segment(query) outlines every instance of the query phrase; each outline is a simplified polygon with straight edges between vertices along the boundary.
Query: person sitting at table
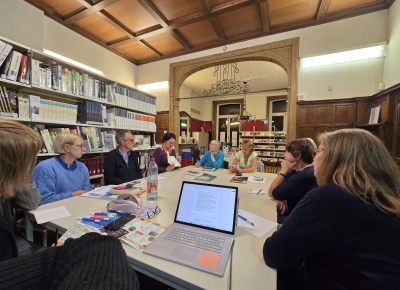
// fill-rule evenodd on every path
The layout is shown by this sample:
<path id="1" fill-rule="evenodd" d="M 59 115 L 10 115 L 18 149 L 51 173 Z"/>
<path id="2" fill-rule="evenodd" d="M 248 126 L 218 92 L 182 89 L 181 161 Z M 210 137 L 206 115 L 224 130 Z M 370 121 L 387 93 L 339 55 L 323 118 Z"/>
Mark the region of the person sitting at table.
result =
<path id="1" fill-rule="evenodd" d="M 360 129 L 343 129 L 324 133 L 318 136 L 319 144 L 318 152 L 314 159 L 315 174 L 318 186 L 308 192 L 288 217 L 282 227 L 266 240 L 263 249 L 263 256 L 266 264 L 278 270 L 289 270 L 299 265 L 304 265 L 307 276 L 308 289 L 398 289 L 400 282 L 400 172 L 399 168 L 381 141 L 368 131 Z"/>
<path id="2" fill-rule="evenodd" d="M 58 134 L 54 141 L 53 146 L 54 152 L 61 155 L 43 161 L 38 164 L 34 170 L 32 178 L 40 192 L 42 196 L 40 204 L 44 204 L 80 195 L 91 190 L 88 168 L 82 163 L 76 160 L 82 157 L 83 153 L 85 152 L 85 148 L 82 137 L 80 135 L 64 132 L 59 134 Z"/>
<path id="3" fill-rule="evenodd" d="M 140 169 L 138 160 L 139 158 L 137 153 L 131 150 L 135 147 L 135 143 L 133 135 L 129 130 L 124 130 L 117 132 L 115 136 L 118 146 L 117 148 L 107 153 L 104 160 L 104 184 L 108 185 L 112 184 L 117 185 L 142 178 L 143 177 L 142 170 Z"/>
<path id="4" fill-rule="evenodd" d="M 178 160 L 176 161 L 181 162 L 181 158 L 177 158 L 176 155 L 175 151 L 173 148 L 176 141 L 176 137 L 174 133 L 166 132 L 168 133 L 165 133 L 162 139 L 162 146 L 158 147 L 154 152 L 153 154 L 153 158 L 155 158 L 155 162 L 157 163 L 159 173 L 167 172 L 171 171 L 175 169 L 175 165 L 169 163 L 169 156 L 173 156 Z"/>
<path id="5" fill-rule="evenodd" d="M 197 167 L 203 166 L 204 164 L 208 167 L 217 168 L 223 168 L 224 154 L 221 150 L 220 152 L 221 143 L 220 142 L 216 140 L 212 140 L 210 143 L 209 147 L 209 151 L 204 154 L 204 156 L 194 165 Z"/>
<path id="6" fill-rule="evenodd" d="M 68 239 L 63 246 L 44 248 L 32 254 L 19 257 L 18 241 L 12 219 L 12 213 L 7 211 L 11 201 L 17 201 L 25 207 L 36 207 L 40 199 L 34 184 L 30 179 L 36 163 L 37 154 L 42 146 L 42 139 L 36 132 L 26 126 L 14 121 L 0 118 L 0 198 L 1 202 L 0 231 L 1 250 L 0 255 L 0 289 L 127 289 L 139 289 L 138 279 L 128 260 L 119 240 L 94 233 L 87 234 L 77 239 Z M 88 267 L 88 265 L 103 265 L 99 267 Z M 101 277 L 101 279 L 90 279 L 90 277 Z"/>
<path id="7" fill-rule="evenodd" d="M 256 172 L 257 160 L 257 155 L 255 151 L 254 153 L 254 145 L 253 141 L 248 139 L 244 139 L 241 144 L 241 151 L 237 152 L 231 166 L 230 171 L 234 173 L 234 172 L 245 173 L 251 173 Z"/>
<path id="8" fill-rule="evenodd" d="M 277 203 L 278 213 L 282 215 L 289 215 L 298 203 L 308 191 L 317 186 L 316 179 L 314 175 L 314 166 L 312 165 L 313 159 L 317 152 L 317 148 L 314 141 L 308 137 L 291 141 L 286 146 L 286 151 L 284 155 L 284 159 L 281 163 L 281 169 L 279 173 L 272 182 L 269 188 L 268 195 Z M 286 200 L 287 204 L 287 209 L 284 201 Z"/>

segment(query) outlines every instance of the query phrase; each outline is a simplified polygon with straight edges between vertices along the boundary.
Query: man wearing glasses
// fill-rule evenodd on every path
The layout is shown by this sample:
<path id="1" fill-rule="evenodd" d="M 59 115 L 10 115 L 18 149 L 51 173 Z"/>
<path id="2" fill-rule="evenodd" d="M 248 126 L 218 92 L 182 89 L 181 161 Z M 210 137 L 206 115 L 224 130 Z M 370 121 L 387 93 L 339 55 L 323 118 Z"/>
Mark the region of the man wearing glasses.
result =
<path id="1" fill-rule="evenodd" d="M 139 166 L 138 157 L 137 153 L 131 150 L 135 147 L 135 143 L 133 135 L 129 130 L 123 130 L 116 133 L 116 140 L 118 147 L 106 154 L 104 161 L 104 182 L 106 186 L 111 184 L 116 185 L 142 178 L 142 171 Z"/>

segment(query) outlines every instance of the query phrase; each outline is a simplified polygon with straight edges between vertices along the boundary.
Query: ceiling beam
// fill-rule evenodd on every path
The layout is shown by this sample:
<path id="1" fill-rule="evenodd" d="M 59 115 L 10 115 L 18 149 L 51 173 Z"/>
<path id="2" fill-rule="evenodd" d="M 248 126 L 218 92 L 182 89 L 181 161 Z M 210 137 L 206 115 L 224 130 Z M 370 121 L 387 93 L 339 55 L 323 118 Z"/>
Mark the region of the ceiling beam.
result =
<path id="1" fill-rule="evenodd" d="M 226 37 L 222 27 L 220 24 L 220 23 L 217 18 L 218 17 L 213 17 L 209 19 L 210 24 L 212 25 L 213 29 L 217 35 L 221 43 L 225 43 L 226 41 Z"/>
<path id="2" fill-rule="evenodd" d="M 386 7 L 388 8 L 392 7 L 390 6 L 396 1 L 394 0 L 386 0 L 385 3 Z"/>
<path id="3" fill-rule="evenodd" d="M 265 2 L 263 2 L 259 3 L 259 7 L 260 15 L 263 31 L 264 32 L 268 32 L 270 29 L 270 21 L 269 6 L 269 2 L 267 1 Z"/>
<path id="4" fill-rule="evenodd" d="M 319 20 L 325 17 L 326 14 L 330 4 L 331 0 L 320 0 L 320 2 L 316 17 L 316 20 Z"/>
<path id="5" fill-rule="evenodd" d="M 162 22 L 168 23 L 169 25 L 157 30 L 149 32 L 150 35 L 146 34 L 142 34 L 135 37 L 130 40 L 126 40 L 120 43 L 113 43 L 111 47 L 117 47 L 120 45 L 135 41 L 141 40 L 159 34 L 167 32 L 171 30 L 197 22 L 208 19 L 212 23 L 210 19 L 221 14 L 257 4 L 267 0 L 238 0 L 214 8 L 211 12 L 207 15 L 203 13 L 188 17 L 175 21 L 167 21 L 164 16 L 164 20 Z M 148 0 L 137 0 L 140 4 L 144 3 L 144 5 L 149 4 L 150 10 L 143 6 L 149 13 L 155 13 L 156 16 L 153 16 L 159 21 L 160 16 L 151 7 L 151 5 Z M 161 26 L 163 24 L 160 22 Z M 78 1 L 84 1 L 80 0 Z"/>
<path id="6" fill-rule="evenodd" d="M 139 41 L 142 43 L 157 54 L 159 57 L 162 57 L 162 53 L 157 50 L 144 40 Z"/>
<path id="7" fill-rule="evenodd" d="M 173 37 L 183 46 L 186 51 L 190 51 L 191 47 L 190 45 L 184 36 L 177 30 L 171 30 L 170 32 Z"/>
<path id="8" fill-rule="evenodd" d="M 144 9 L 153 17 L 159 22 L 162 27 L 167 27 L 168 25 L 168 21 L 166 18 L 158 9 L 153 3 L 147 0 L 137 0 L 139 4 L 141 4 Z"/>

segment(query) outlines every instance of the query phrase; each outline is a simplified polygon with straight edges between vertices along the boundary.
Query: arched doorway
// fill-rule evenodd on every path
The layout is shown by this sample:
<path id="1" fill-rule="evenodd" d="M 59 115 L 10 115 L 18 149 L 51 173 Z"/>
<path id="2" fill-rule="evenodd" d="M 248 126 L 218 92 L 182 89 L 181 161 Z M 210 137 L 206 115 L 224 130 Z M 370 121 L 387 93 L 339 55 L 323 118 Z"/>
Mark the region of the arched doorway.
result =
<path id="1" fill-rule="evenodd" d="M 286 40 L 280 41 L 219 54 L 189 60 L 170 64 L 169 95 L 170 95 L 169 118 L 169 130 L 173 132 L 179 132 L 180 127 L 179 104 L 179 92 L 183 82 L 190 75 L 198 71 L 215 65 L 219 63 L 225 63 L 235 61 L 259 60 L 272 62 L 282 67 L 288 75 L 288 105 L 287 116 L 288 120 L 287 135 L 287 141 L 295 139 L 296 135 L 295 121 L 296 119 L 296 103 L 298 87 L 299 42 L 299 37 Z"/>

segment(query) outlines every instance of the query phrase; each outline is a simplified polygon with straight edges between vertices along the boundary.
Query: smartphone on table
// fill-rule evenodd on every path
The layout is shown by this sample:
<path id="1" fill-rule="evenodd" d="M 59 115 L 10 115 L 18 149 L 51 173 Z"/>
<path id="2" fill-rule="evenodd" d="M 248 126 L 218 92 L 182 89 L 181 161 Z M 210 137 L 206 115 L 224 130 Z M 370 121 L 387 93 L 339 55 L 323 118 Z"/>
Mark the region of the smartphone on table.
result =
<path id="1" fill-rule="evenodd" d="M 117 219 L 113 221 L 105 226 L 105 229 L 110 230 L 116 230 L 120 228 L 130 221 L 136 217 L 135 215 L 125 214 L 123 215 Z"/>

